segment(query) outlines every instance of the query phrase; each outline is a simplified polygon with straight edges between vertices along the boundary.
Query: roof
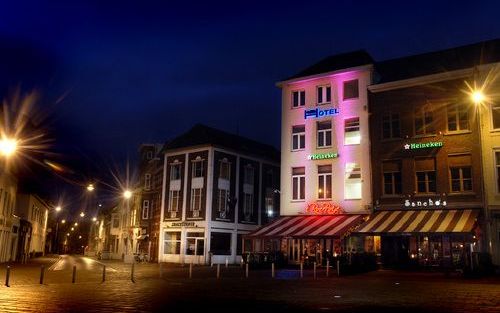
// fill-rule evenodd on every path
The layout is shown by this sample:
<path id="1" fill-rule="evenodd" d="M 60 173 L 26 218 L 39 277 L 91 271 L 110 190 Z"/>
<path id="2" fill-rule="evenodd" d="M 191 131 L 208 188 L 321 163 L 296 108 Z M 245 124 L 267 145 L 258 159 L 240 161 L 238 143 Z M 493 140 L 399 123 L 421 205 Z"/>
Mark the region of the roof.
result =
<path id="1" fill-rule="evenodd" d="M 270 145 L 258 142 L 248 138 L 233 134 L 201 124 L 197 124 L 191 128 L 191 129 L 177 137 L 165 143 L 162 151 L 184 148 L 202 145 L 209 145 L 222 147 L 236 151 L 242 154 L 253 155 L 257 155 L 274 161 L 279 162 L 280 158 L 280 151 Z"/>
<path id="2" fill-rule="evenodd" d="M 431 52 L 377 62 L 375 67 L 380 79 L 377 83 L 382 83 L 412 78 L 420 76 L 443 73 L 448 71 L 464 69 L 479 65 L 500 62 L 500 39 L 494 39 L 477 43 Z"/>
<path id="3" fill-rule="evenodd" d="M 371 56 L 364 50 L 358 50 L 340 54 L 338 54 L 327 57 L 320 61 L 292 76 L 283 80 L 285 81 L 297 78 L 309 76 L 350 68 L 364 65 L 373 64 L 374 62 Z"/>

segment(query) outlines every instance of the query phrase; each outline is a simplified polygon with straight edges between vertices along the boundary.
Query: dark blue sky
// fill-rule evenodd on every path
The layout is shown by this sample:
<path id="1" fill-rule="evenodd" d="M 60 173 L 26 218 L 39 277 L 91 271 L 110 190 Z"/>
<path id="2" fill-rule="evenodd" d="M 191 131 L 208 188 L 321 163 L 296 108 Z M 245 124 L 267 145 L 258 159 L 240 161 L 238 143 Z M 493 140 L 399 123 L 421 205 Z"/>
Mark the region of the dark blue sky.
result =
<path id="1" fill-rule="evenodd" d="M 280 130 L 280 92 L 275 86 L 275 82 L 296 72 L 328 55 L 363 48 L 379 60 L 445 48 L 500 37 L 499 5 L 496 1 L 442 3 L 438 1 L 419 1 L 417 6 L 404 1 L 383 4 L 379 1 L 246 1 L 242 2 L 182 1 L 171 3 L 167 1 L 73 1 L 5 1 L 0 8 L 0 90 L 4 95 L 8 87 L 20 85 L 26 90 L 36 85 L 44 96 L 42 107 L 49 115 L 48 123 L 55 129 L 55 140 L 60 145 L 73 147 L 85 155 L 100 154 L 104 159 L 124 160 L 127 156 L 134 157 L 139 144 L 145 142 L 163 142 L 199 122 L 279 146 Z"/>

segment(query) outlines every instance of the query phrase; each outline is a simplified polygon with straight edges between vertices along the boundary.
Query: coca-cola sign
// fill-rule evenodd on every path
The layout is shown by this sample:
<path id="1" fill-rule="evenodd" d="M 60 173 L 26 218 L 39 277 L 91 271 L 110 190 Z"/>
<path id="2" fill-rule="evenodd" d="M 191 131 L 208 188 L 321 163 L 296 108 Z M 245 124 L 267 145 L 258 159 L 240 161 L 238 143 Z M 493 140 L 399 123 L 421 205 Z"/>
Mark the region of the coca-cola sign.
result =
<path id="1" fill-rule="evenodd" d="M 338 205 L 331 202 L 315 202 L 313 203 L 309 203 L 306 208 L 306 214 L 325 215 L 333 215 L 340 214 L 344 213 L 343 209 Z"/>

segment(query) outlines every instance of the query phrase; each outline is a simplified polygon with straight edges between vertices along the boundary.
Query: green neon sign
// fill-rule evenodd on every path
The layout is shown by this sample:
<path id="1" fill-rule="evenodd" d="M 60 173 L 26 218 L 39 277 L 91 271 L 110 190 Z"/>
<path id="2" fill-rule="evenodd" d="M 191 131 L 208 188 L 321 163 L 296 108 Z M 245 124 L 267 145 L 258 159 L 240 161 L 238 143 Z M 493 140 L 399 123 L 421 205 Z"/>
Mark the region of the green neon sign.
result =
<path id="1" fill-rule="evenodd" d="M 319 154 L 311 154 L 307 156 L 307 159 L 310 160 L 316 160 L 329 159 L 338 158 L 338 153 L 321 153 Z"/>
<path id="2" fill-rule="evenodd" d="M 407 150 L 421 149 L 430 148 L 434 148 L 441 147 L 443 146 L 443 142 L 428 142 L 426 143 L 414 143 L 408 144 L 408 143 L 404 145 L 404 149 Z"/>

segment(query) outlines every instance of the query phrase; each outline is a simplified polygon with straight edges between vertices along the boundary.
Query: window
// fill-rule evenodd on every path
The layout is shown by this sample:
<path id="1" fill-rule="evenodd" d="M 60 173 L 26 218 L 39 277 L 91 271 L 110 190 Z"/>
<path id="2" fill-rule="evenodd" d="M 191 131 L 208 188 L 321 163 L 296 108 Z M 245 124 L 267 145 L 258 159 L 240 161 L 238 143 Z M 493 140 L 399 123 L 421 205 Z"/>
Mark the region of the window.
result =
<path id="1" fill-rule="evenodd" d="M 165 232 L 164 249 L 164 254 L 180 254 L 181 238 L 181 232 Z"/>
<path id="2" fill-rule="evenodd" d="M 305 125 L 298 125 L 292 127 L 292 150 L 300 150 L 305 148 Z"/>
<path id="3" fill-rule="evenodd" d="M 148 151 L 146 155 L 147 160 L 151 160 L 153 157 L 153 152 L 152 151 Z"/>
<path id="4" fill-rule="evenodd" d="M 318 199 L 331 199 L 332 185 L 332 166 L 330 165 L 320 165 L 322 166 L 318 166 Z"/>
<path id="5" fill-rule="evenodd" d="M 292 168 L 292 192 L 293 194 L 292 199 L 295 200 L 304 200 L 305 198 L 305 168 L 303 167 Z"/>
<path id="6" fill-rule="evenodd" d="M 383 114 L 382 119 L 382 138 L 385 139 L 400 138 L 400 122 L 399 115 L 400 114 L 396 113 L 387 112 Z"/>
<path id="7" fill-rule="evenodd" d="M 112 214 L 112 228 L 119 228 L 120 221 L 119 216 L 118 214 Z"/>
<path id="8" fill-rule="evenodd" d="M 452 104 L 448 106 L 447 114 L 448 124 L 448 131 L 452 131 L 469 130 L 469 126 L 468 107 L 466 104 Z"/>
<path id="9" fill-rule="evenodd" d="M 218 192 L 217 202 L 217 206 L 219 214 L 219 218 L 220 218 L 224 219 L 229 217 L 228 215 L 229 207 L 228 209 L 228 204 L 229 190 L 221 189 L 219 189 Z"/>
<path id="10" fill-rule="evenodd" d="M 254 183 L 254 168 L 250 166 L 245 166 L 244 171 L 244 184 L 253 185 Z"/>
<path id="11" fill-rule="evenodd" d="M 144 186 L 145 190 L 149 190 L 151 187 L 151 174 L 145 174 Z"/>
<path id="12" fill-rule="evenodd" d="M 192 177 L 195 178 L 203 177 L 204 173 L 203 172 L 203 160 L 200 160 L 198 159 L 192 162 Z"/>
<path id="13" fill-rule="evenodd" d="M 382 163 L 383 171 L 383 193 L 386 195 L 397 195 L 402 193 L 401 169 L 401 161 L 387 161 Z"/>
<path id="14" fill-rule="evenodd" d="M 471 156 L 466 154 L 467 155 L 457 155 L 449 156 L 448 159 L 450 174 L 450 188 L 451 192 L 470 192 L 473 190 L 472 181 L 472 177 Z"/>
<path id="15" fill-rule="evenodd" d="M 306 105 L 305 104 L 305 91 L 303 90 L 299 91 L 293 91 L 292 94 L 292 104 L 293 108 L 294 108 Z"/>
<path id="16" fill-rule="evenodd" d="M 230 164 L 225 158 L 220 161 L 220 165 L 219 178 L 229 180 L 230 178 Z"/>
<path id="17" fill-rule="evenodd" d="M 210 252 L 215 255 L 231 255 L 231 233 L 229 233 L 211 232 L 210 248 Z"/>
<path id="18" fill-rule="evenodd" d="M 170 180 L 177 180 L 181 179 L 181 175 L 182 171 L 181 166 L 183 164 L 179 163 L 173 163 L 175 164 L 171 164 Z"/>
<path id="19" fill-rule="evenodd" d="M 417 189 L 417 193 L 436 193 L 436 179 L 435 162 L 435 158 L 422 158 L 415 160 L 416 177 Z"/>
<path id="20" fill-rule="evenodd" d="M 169 201 L 168 212 L 175 212 L 179 211 L 180 195 L 180 191 L 178 190 L 170 190 L 169 195 Z"/>
<path id="21" fill-rule="evenodd" d="M 361 173 L 361 169 L 359 164 L 353 163 L 346 163 L 345 168 L 345 184 L 344 197 L 346 200 L 351 199 L 361 199 L 362 190 Z"/>
<path id="22" fill-rule="evenodd" d="M 202 203 L 201 199 L 202 193 L 202 188 L 194 188 L 192 189 L 191 190 L 191 205 L 190 210 L 194 212 L 199 212 L 201 209 Z M 193 217 L 195 217 L 195 213 L 193 213 Z"/>
<path id="23" fill-rule="evenodd" d="M 347 145 L 351 145 L 360 144 L 360 126 L 359 117 L 355 117 L 355 118 L 346 119 L 345 122 L 345 133 L 344 144 Z"/>
<path id="24" fill-rule="evenodd" d="M 243 208 L 244 220 L 247 221 L 251 221 L 253 214 L 253 194 L 251 193 L 244 193 L 244 199 Z"/>
<path id="25" fill-rule="evenodd" d="M 142 217 L 142 219 L 148 219 L 149 217 L 149 207 L 150 205 L 149 200 L 143 200 Z"/>
<path id="26" fill-rule="evenodd" d="M 492 119 L 492 128 L 495 129 L 500 129 L 500 104 L 496 103 L 491 105 Z"/>
<path id="27" fill-rule="evenodd" d="M 317 89 L 317 104 L 323 104 L 330 103 L 331 101 L 331 87 L 330 85 L 326 85 L 324 86 L 318 86 Z"/>
<path id="28" fill-rule="evenodd" d="M 325 121 L 321 122 L 317 122 L 317 140 L 318 148 L 331 147 L 332 143 L 332 128 L 331 121 Z"/>
<path id="29" fill-rule="evenodd" d="M 345 100 L 349 99 L 358 98 L 359 96 L 359 83 L 357 79 L 354 80 L 346 81 L 345 80 L 343 88 L 344 94 L 343 99 Z"/>
<path id="30" fill-rule="evenodd" d="M 435 134 L 435 132 L 433 122 L 433 112 L 426 108 L 420 108 L 415 111 L 414 127 L 415 125 L 415 135 L 424 135 Z"/>
<path id="31" fill-rule="evenodd" d="M 497 192 L 500 192 L 500 151 L 495 151 L 495 165 L 496 169 L 497 187 Z"/>
<path id="32" fill-rule="evenodd" d="M 274 192 L 272 188 L 266 188 L 265 193 L 265 208 L 267 216 L 268 217 L 273 217 L 274 215 Z"/>

